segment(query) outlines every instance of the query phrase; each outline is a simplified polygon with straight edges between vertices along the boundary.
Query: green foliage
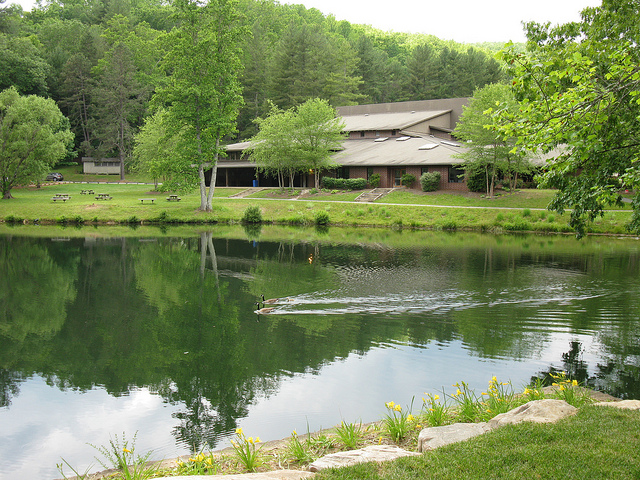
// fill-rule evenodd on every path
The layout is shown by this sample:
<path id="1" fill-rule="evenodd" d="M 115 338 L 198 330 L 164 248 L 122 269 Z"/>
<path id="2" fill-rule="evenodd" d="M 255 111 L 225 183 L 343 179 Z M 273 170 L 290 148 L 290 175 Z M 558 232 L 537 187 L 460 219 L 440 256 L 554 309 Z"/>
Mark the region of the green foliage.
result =
<path id="1" fill-rule="evenodd" d="M 106 464 L 100 460 L 99 461 L 104 468 L 114 468 L 120 470 L 122 476 L 124 480 L 144 480 L 152 478 L 156 475 L 158 469 L 158 465 L 150 465 L 147 463 L 149 458 L 153 452 L 149 451 L 144 456 L 135 455 L 135 443 L 137 435 L 134 435 L 132 442 L 128 441 L 123 433 L 122 438 L 119 438 L 116 434 L 114 439 L 110 439 L 108 447 L 102 446 L 97 447 L 92 445 L 96 450 L 103 455 L 106 460 L 110 462 L 110 465 Z"/>
<path id="2" fill-rule="evenodd" d="M 401 178 L 401 184 L 409 188 L 411 188 L 415 182 L 417 180 L 416 179 L 415 175 L 411 174 L 403 174 Z"/>
<path id="3" fill-rule="evenodd" d="M 486 169 L 482 165 L 476 164 L 465 164 L 465 175 L 467 188 L 472 192 L 480 192 L 487 193 L 487 188 L 488 178 Z"/>
<path id="4" fill-rule="evenodd" d="M 380 174 L 376 173 L 370 176 L 368 182 L 371 188 L 377 188 L 380 184 L 381 178 Z"/>
<path id="5" fill-rule="evenodd" d="M 423 405 L 421 413 L 421 416 L 428 425 L 434 427 L 441 426 L 447 424 L 449 419 L 449 415 L 447 411 L 446 399 L 444 403 L 439 403 L 440 395 L 428 394 L 427 399 L 423 398 Z"/>
<path id="6" fill-rule="evenodd" d="M 153 115 L 147 118 L 144 124 L 135 138 L 135 144 L 133 150 L 134 165 L 132 167 L 134 171 L 143 172 L 149 175 L 155 180 L 157 189 L 161 191 L 170 191 L 183 194 L 192 191 L 198 184 L 197 170 L 188 157 L 184 157 L 178 146 L 182 142 L 179 132 L 173 135 L 168 134 L 166 123 L 166 110 L 160 110 Z M 162 184 L 158 186 L 158 180 L 162 180 Z"/>
<path id="7" fill-rule="evenodd" d="M 330 221 L 329 213 L 327 211 L 321 210 L 316 212 L 315 217 L 315 224 L 318 225 L 327 225 Z"/>
<path id="8" fill-rule="evenodd" d="M 416 420 L 411 411 L 411 406 L 404 411 L 400 405 L 390 401 L 385 404 L 387 411 L 382 421 L 385 432 L 391 439 L 393 442 L 398 443 L 402 441 L 411 431 L 415 430 Z"/>
<path id="9" fill-rule="evenodd" d="M 246 437 L 241 427 L 236 430 L 236 439 L 231 441 L 232 446 L 235 452 L 237 458 L 243 468 L 249 472 L 255 472 L 256 470 L 263 462 L 261 455 L 262 446 L 258 447 L 261 438 Z"/>
<path id="10" fill-rule="evenodd" d="M 27 184 L 32 181 L 39 181 L 55 163 L 66 155 L 68 144 L 72 141 L 73 135 L 69 129 L 69 122 L 62 114 L 54 101 L 33 95 L 22 96 L 12 87 L 0 92 L 0 190 L 3 198 L 11 198 L 11 189 L 17 185 Z"/>
<path id="11" fill-rule="evenodd" d="M 284 189 L 284 179 L 288 176 L 289 184 L 293 189 L 293 179 L 296 173 L 313 171 L 315 179 L 315 189 L 320 188 L 319 179 L 320 172 L 332 167 L 331 154 L 340 147 L 343 137 L 344 123 L 337 115 L 336 111 L 327 101 L 316 98 L 308 100 L 298 107 L 283 111 L 273 105 L 267 118 L 257 120 L 261 131 L 251 139 L 250 159 L 255 162 L 260 170 L 268 174 L 277 176 L 280 187 Z"/>
<path id="12" fill-rule="evenodd" d="M 637 143 L 635 139 L 640 131 L 640 82 L 638 35 L 633 23 L 640 13 L 640 6 L 633 0 L 605 1 L 601 6 L 583 10 L 582 21 L 553 27 L 531 23 L 526 25 L 529 47 L 528 53 L 517 52 L 509 45 L 501 54 L 513 79 L 513 88 L 520 102 L 519 112 L 501 112 L 499 116 L 502 122 L 501 130 L 504 135 L 516 136 L 522 147 L 551 156 L 552 160 L 545 173 L 539 177 L 543 188 L 557 188 L 559 192 L 549 207 L 559 213 L 571 208 L 570 224 L 579 237 L 585 234 L 587 224 L 604 215 L 604 206 L 621 205 L 620 188 L 635 191 L 634 213 L 628 225 L 631 231 L 640 232 L 640 180 Z"/>
<path id="13" fill-rule="evenodd" d="M 482 408 L 480 400 L 473 390 L 469 388 L 468 384 L 463 381 L 452 385 L 457 388 L 455 393 L 448 396 L 454 401 L 454 407 L 456 410 L 456 416 L 461 422 L 472 423 L 478 421 L 481 415 Z"/>
<path id="14" fill-rule="evenodd" d="M 439 189 L 441 178 L 440 172 L 426 172 L 421 175 L 420 179 L 420 183 L 423 191 L 427 192 L 432 191 L 436 191 Z"/>
<path id="15" fill-rule="evenodd" d="M 37 42 L 30 38 L 23 38 L 15 36 L 11 36 L 0 33 L 0 91 L 13 87 L 22 95 L 31 95 L 48 96 L 47 76 L 51 73 L 51 67 L 43 58 L 37 46 Z"/>
<path id="16" fill-rule="evenodd" d="M 367 183 L 364 178 L 351 178 L 347 179 L 328 177 L 323 177 L 321 183 L 323 188 L 329 189 L 354 190 L 360 190 L 366 188 Z"/>
<path id="17" fill-rule="evenodd" d="M 163 122 L 168 134 L 178 140 L 177 147 L 183 156 L 196 165 L 201 194 L 200 210 L 211 211 L 217 171 L 217 159 L 225 153 L 220 141 L 224 136 L 234 132 L 239 109 L 243 101 L 241 94 L 242 88 L 238 78 L 242 68 L 241 59 L 241 38 L 247 32 L 241 24 L 236 2 L 232 0 L 212 0 L 204 5 L 190 0 L 176 0 L 173 4 L 179 24 L 166 38 L 167 53 L 163 61 L 165 72 L 169 75 L 166 84 L 156 90 L 155 102 L 166 105 L 166 118 Z M 204 169 L 209 166 L 213 167 L 210 186 L 208 194 L 205 182 Z"/>
<path id="18" fill-rule="evenodd" d="M 340 425 L 336 429 L 336 433 L 340 441 L 348 449 L 353 450 L 358 448 L 362 442 L 367 429 L 363 427 L 362 423 L 345 423 L 343 420 Z"/>
<path id="19" fill-rule="evenodd" d="M 504 84 L 490 84 L 476 90 L 467 107 L 463 107 L 463 113 L 454 132 L 458 138 L 467 142 L 468 149 L 464 152 L 455 156 L 464 160 L 465 170 L 484 171 L 486 176 L 486 182 L 483 189 L 489 196 L 493 196 L 494 188 L 500 173 L 505 173 L 510 180 L 509 188 L 513 190 L 516 186 L 518 175 L 530 172 L 531 166 L 524 150 L 518 148 L 514 138 L 497 129 L 497 121 L 492 113 L 497 110 L 514 114 L 519 110 L 515 97 L 508 86 Z M 473 184 L 470 191 L 478 191 L 479 185 Z"/>
<path id="20" fill-rule="evenodd" d="M 187 462 L 179 461 L 177 463 L 177 472 L 178 476 L 216 475 L 217 475 L 220 469 L 220 466 L 216 457 L 212 453 L 206 454 L 202 452 L 189 458 Z"/>
<path id="21" fill-rule="evenodd" d="M 308 448 L 309 444 L 308 442 L 302 443 L 299 438 L 296 431 L 292 431 L 292 435 L 287 447 L 290 454 L 297 462 L 303 464 L 312 462 L 314 458 Z"/>
<path id="22" fill-rule="evenodd" d="M 245 210 L 242 217 L 241 221 L 244 223 L 262 223 L 263 220 L 261 208 L 257 205 L 249 205 Z"/>

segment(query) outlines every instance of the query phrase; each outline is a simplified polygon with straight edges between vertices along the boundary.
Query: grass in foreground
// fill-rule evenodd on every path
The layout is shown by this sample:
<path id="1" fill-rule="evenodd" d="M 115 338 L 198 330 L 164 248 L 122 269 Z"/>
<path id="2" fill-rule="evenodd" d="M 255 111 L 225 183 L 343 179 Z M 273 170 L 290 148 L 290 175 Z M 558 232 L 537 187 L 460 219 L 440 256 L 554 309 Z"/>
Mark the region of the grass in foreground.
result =
<path id="1" fill-rule="evenodd" d="M 636 411 L 626 411 L 613 408 L 588 406 L 580 409 L 576 415 L 554 424 L 540 424 L 524 423 L 519 425 L 503 427 L 465 442 L 444 447 L 427 453 L 419 457 L 404 458 L 396 461 L 380 464 L 370 463 L 322 472 L 317 476 L 318 480 L 352 480 L 471 479 L 522 479 L 526 478 L 601 479 L 640 479 L 640 414 Z"/>

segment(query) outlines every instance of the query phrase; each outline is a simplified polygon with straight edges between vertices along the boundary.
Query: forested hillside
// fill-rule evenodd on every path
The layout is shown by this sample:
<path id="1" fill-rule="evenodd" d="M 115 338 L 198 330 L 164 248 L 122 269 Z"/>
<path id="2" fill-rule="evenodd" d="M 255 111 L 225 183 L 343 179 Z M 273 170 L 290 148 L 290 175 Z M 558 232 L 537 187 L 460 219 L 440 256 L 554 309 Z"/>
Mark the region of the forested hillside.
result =
<path id="1" fill-rule="evenodd" d="M 245 139 L 256 133 L 255 119 L 269 111 L 269 101 L 284 109 L 311 98 L 327 99 L 333 106 L 355 104 L 470 96 L 476 87 L 501 80 L 505 75 L 499 63 L 483 50 L 430 36 L 380 31 L 367 26 L 352 24 L 299 5 L 281 5 L 273 0 L 238 0 L 237 8 L 242 13 L 246 31 L 242 45 L 244 69 L 241 73 L 244 101 L 238 121 L 238 133 L 231 140 Z M 16 5 L 0 4 L 0 91 L 14 85 L 21 94 L 36 94 L 54 99 L 71 122 L 79 155 L 99 152 L 106 155 L 114 152 L 114 124 L 120 125 L 119 134 L 131 138 L 156 107 L 150 103 L 151 95 L 167 81 L 161 63 L 167 46 L 166 37 L 176 23 L 171 4 L 160 0 L 54 0 L 42 3 L 31 12 L 24 12 Z"/>

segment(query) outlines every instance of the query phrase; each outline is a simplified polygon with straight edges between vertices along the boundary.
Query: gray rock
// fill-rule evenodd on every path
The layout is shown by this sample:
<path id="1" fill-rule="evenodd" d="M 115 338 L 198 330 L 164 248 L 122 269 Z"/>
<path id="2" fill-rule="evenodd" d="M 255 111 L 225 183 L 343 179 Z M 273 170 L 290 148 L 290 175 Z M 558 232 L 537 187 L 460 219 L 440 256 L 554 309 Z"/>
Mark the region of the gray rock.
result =
<path id="1" fill-rule="evenodd" d="M 491 430 L 486 423 L 455 423 L 455 424 L 443 426 L 426 428 L 421 431 L 418 438 L 418 451 L 422 452 L 434 449 L 446 445 L 466 440 Z"/>
<path id="2" fill-rule="evenodd" d="M 293 470 L 274 470 L 274 471 L 255 473 L 240 474 L 220 475 L 202 475 L 175 477 L 176 476 L 159 478 L 156 480 L 166 479 L 175 480 L 176 478 L 188 480 L 255 480 L 296 480 L 305 479 L 314 476 L 312 472 Z"/>
<path id="3" fill-rule="evenodd" d="M 406 451 L 394 445 L 375 445 L 356 450 L 335 453 L 327 455 L 313 462 L 309 467 L 310 472 L 317 472 L 328 468 L 341 467 L 368 462 L 380 462 L 392 460 L 407 456 L 416 456 L 420 453 Z"/>
<path id="4" fill-rule="evenodd" d="M 640 410 L 640 400 L 621 400 L 623 401 L 611 402 L 601 402 L 593 404 L 596 406 L 608 406 L 623 409 Z"/>
<path id="5" fill-rule="evenodd" d="M 537 423 L 552 423 L 568 416 L 576 413 L 577 409 L 566 402 L 562 400 L 549 399 L 531 401 L 506 413 L 500 414 L 495 417 L 488 422 L 490 428 L 494 428 L 505 425 L 522 423 L 526 421 Z"/>

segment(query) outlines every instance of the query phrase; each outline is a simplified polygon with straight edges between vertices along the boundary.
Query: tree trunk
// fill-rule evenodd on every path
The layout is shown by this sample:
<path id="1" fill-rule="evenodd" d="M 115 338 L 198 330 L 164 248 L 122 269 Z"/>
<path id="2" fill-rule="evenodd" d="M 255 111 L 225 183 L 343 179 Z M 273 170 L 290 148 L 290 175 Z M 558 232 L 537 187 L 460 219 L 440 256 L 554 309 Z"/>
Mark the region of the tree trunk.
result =
<path id="1" fill-rule="evenodd" d="M 217 177 L 217 165 L 219 157 L 219 153 L 220 135 L 218 134 L 216 138 L 216 152 L 214 158 L 214 162 L 212 166 L 212 170 L 211 174 L 209 190 L 207 197 L 206 206 L 206 211 L 212 211 L 212 202 L 214 194 Z"/>
<path id="2" fill-rule="evenodd" d="M 206 192 L 206 187 L 204 169 L 204 165 L 200 164 L 198 167 L 198 172 L 200 185 L 200 190 L 201 204 L 199 210 L 206 211 L 206 201 L 207 197 Z"/>

